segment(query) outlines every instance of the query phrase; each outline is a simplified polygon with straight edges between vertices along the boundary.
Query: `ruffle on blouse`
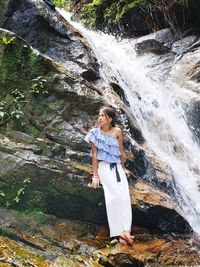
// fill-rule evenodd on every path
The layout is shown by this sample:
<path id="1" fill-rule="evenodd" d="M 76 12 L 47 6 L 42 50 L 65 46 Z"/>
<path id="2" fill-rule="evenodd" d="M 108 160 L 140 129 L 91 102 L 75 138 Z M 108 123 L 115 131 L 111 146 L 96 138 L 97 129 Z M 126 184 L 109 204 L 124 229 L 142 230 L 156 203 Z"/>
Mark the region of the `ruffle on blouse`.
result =
<path id="1" fill-rule="evenodd" d="M 97 128 L 92 128 L 85 137 L 84 140 L 89 143 L 90 141 L 95 144 L 96 147 L 100 150 L 101 150 L 101 154 L 103 153 L 105 157 L 109 157 L 118 158 L 121 154 L 119 147 L 118 139 L 107 134 L 102 132 L 101 130 Z"/>
<path id="2" fill-rule="evenodd" d="M 98 150 L 98 152 L 97 159 L 100 160 L 110 163 L 120 163 L 121 161 L 119 156 L 113 155 L 106 152 L 102 150 Z M 92 149 L 90 152 L 90 156 L 92 157 Z"/>

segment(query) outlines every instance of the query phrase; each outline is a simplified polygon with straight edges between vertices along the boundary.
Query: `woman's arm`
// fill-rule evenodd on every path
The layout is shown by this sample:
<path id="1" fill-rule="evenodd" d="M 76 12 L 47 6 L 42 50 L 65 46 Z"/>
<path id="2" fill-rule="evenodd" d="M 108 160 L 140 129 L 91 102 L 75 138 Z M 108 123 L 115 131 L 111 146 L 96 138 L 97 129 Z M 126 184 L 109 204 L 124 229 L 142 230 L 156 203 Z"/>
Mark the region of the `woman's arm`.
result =
<path id="1" fill-rule="evenodd" d="M 126 169 L 124 164 L 125 160 L 124 152 L 123 143 L 123 136 L 122 131 L 119 127 L 118 129 L 117 138 L 118 138 L 120 151 L 121 153 L 120 157 L 121 161 L 121 164 L 124 170 L 127 177 L 131 176 L 129 175 L 132 174 L 128 169 Z"/>
<path id="2" fill-rule="evenodd" d="M 119 128 L 118 127 L 117 135 L 119 143 L 120 153 L 121 153 L 120 158 L 122 167 L 125 169 L 124 163 L 125 159 L 124 154 L 123 141 L 123 137 L 122 130 Z"/>
<path id="3" fill-rule="evenodd" d="M 96 188 L 99 186 L 100 179 L 98 173 L 98 162 L 97 157 L 98 149 L 91 141 L 90 144 L 92 151 L 92 166 L 93 174 L 91 187 Z"/>

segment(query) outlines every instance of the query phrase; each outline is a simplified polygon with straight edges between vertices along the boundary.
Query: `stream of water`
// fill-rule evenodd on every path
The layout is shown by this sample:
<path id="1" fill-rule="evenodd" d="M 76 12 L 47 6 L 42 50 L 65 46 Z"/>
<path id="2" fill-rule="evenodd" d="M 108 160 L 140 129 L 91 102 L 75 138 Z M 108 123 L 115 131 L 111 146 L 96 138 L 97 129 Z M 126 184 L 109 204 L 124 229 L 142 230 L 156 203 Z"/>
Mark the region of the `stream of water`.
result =
<path id="1" fill-rule="evenodd" d="M 89 30 L 80 24 L 70 20 L 70 14 L 62 10 L 58 11 L 76 28 L 80 31 L 90 44 L 101 66 L 101 74 L 105 81 L 109 81 L 114 78 L 124 91 L 130 104 L 130 108 L 140 127 L 144 137 L 149 147 L 166 166 L 171 170 L 171 174 L 174 180 L 174 190 L 177 204 L 180 208 L 183 215 L 187 220 L 195 232 L 200 236 L 200 149 L 187 123 L 185 112 L 183 107 L 186 103 L 190 103 L 193 98 L 200 98 L 193 92 L 186 89 L 188 88 L 181 88 L 169 79 L 164 82 L 152 80 L 149 74 L 149 70 L 145 66 L 144 61 L 148 60 L 148 56 L 137 57 L 134 48 L 135 40 L 131 39 L 117 40 L 114 36 Z M 107 91 L 105 95 L 109 96 Z"/>

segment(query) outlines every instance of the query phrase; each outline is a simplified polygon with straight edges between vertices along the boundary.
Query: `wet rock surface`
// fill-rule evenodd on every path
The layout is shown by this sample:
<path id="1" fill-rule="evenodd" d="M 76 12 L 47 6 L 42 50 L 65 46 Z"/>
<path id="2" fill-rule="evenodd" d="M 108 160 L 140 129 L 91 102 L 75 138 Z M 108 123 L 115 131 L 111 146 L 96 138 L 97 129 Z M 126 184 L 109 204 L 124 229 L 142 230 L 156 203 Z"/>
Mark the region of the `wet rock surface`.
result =
<path id="1" fill-rule="evenodd" d="M 55 217 L 39 213 L 31 214 L 18 214 L 13 211 L 9 211 L 5 209 L 0 209 L 1 223 L 0 251 L 1 257 L 0 262 L 6 266 L 26 266 L 26 264 L 39 267 L 50 266 L 67 266 L 71 267 L 76 266 L 120 266 L 176 266 L 187 265 L 194 266 L 200 264 L 200 259 L 197 248 L 194 245 L 196 241 L 195 238 L 189 235 L 169 235 L 161 236 L 148 233 L 146 229 L 138 228 L 133 228 L 134 242 L 132 246 L 122 245 L 114 240 L 110 242 L 107 229 L 101 226 L 76 221 L 62 220 Z"/>
<path id="2" fill-rule="evenodd" d="M 137 53 L 140 54 L 152 52 L 152 53 L 156 53 L 160 54 L 169 52 L 170 48 L 172 44 L 176 39 L 176 38 L 173 33 L 170 29 L 165 29 L 163 30 L 162 30 L 140 38 L 139 39 L 136 43 L 135 48 Z"/>
<path id="3" fill-rule="evenodd" d="M 136 51 L 141 60 L 143 55 L 148 56 L 148 60 L 142 63 L 149 69 L 149 76 L 154 80 L 159 80 L 163 82 L 167 81 L 168 78 L 172 79 L 174 82 L 182 87 L 188 88 L 189 90 L 199 92 L 199 84 L 198 80 L 199 74 L 199 50 L 200 44 L 198 35 L 194 35 L 186 32 L 173 34 L 170 29 L 165 29 L 145 36 L 137 39 L 135 46 Z"/>
<path id="4" fill-rule="evenodd" d="M 77 30 L 72 27 L 56 10 L 52 10 L 43 0 L 34 1 L 28 0 L 20 0 L 18 1 L 8 1 L 7 8 L 5 11 L 5 5 L 1 4 L 0 9 L 5 14 L 5 18 L 0 26 L 17 34 L 26 40 L 34 48 L 39 50 L 48 57 L 53 59 L 72 71 L 80 74 L 88 69 L 96 70 L 98 73 L 98 65 L 95 58 L 86 41 Z"/>

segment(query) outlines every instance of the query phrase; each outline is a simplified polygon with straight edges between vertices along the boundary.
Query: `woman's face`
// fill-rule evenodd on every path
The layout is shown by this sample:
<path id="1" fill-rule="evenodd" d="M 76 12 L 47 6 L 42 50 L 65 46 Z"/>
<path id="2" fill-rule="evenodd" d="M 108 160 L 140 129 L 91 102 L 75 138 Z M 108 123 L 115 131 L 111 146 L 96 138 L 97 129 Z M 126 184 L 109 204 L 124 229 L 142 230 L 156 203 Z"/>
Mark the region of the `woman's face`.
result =
<path id="1" fill-rule="evenodd" d="M 102 111 L 99 112 L 98 123 L 100 127 L 101 127 L 105 125 L 109 125 L 112 119 L 112 118 L 108 116 Z"/>

